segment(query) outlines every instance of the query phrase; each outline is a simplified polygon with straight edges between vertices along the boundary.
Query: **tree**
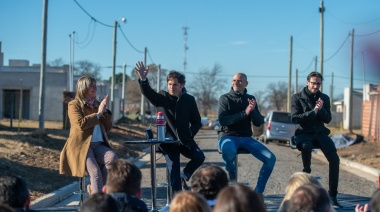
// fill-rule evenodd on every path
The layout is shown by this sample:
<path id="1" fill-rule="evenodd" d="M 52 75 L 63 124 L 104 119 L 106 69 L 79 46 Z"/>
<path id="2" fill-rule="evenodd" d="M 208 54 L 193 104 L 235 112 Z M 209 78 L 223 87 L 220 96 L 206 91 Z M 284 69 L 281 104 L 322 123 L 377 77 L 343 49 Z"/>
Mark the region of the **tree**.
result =
<path id="1" fill-rule="evenodd" d="M 64 63 L 62 58 L 58 58 L 48 63 L 48 66 L 55 67 L 63 66 Z"/>
<path id="2" fill-rule="evenodd" d="M 281 81 L 276 84 L 277 83 L 270 83 L 267 87 L 268 92 L 269 92 L 266 97 L 267 102 L 268 100 L 269 107 L 274 109 L 277 110 L 286 110 L 287 100 L 287 83 Z"/>
<path id="3" fill-rule="evenodd" d="M 253 93 L 254 98 L 255 97 L 257 103 L 258 109 L 260 110 L 261 114 L 266 108 L 265 106 L 267 101 L 266 100 L 264 94 L 264 92 L 260 90 Z"/>
<path id="4" fill-rule="evenodd" d="M 138 77 L 134 68 L 131 71 L 131 77 L 132 78 L 128 79 L 126 88 L 127 90 L 127 100 L 131 102 L 131 103 L 140 104 L 141 102 L 141 92 L 139 88 Z M 158 66 L 154 64 L 150 64 L 149 67 L 149 72 L 147 76 L 150 85 L 155 91 L 157 87 L 158 70 Z M 160 77 L 160 89 L 161 91 L 165 85 L 166 87 L 166 80 L 167 70 L 161 68 Z M 151 111 L 151 107 L 150 103 L 147 99 L 145 102 L 145 107 L 146 111 L 150 113 Z"/>
<path id="5" fill-rule="evenodd" d="M 193 95 L 196 99 L 198 104 L 203 111 L 203 115 L 206 116 L 208 115 L 208 111 L 212 109 L 213 106 L 217 104 L 220 95 L 220 91 L 224 89 L 225 85 L 225 80 L 220 79 L 220 74 L 222 73 L 222 69 L 220 65 L 216 64 L 211 70 L 206 69 L 206 68 L 202 70 L 195 76 L 193 81 L 189 87 L 191 90 Z"/>
<path id="6" fill-rule="evenodd" d="M 98 81 L 101 80 L 100 73 L 101 68 L 100 65 L 94 63 L 87 60 L 76 61 L 74 68 L 74 71 L 75 75 L 83 76 L 84 75 L 90 76 L 94 78 Z"/>

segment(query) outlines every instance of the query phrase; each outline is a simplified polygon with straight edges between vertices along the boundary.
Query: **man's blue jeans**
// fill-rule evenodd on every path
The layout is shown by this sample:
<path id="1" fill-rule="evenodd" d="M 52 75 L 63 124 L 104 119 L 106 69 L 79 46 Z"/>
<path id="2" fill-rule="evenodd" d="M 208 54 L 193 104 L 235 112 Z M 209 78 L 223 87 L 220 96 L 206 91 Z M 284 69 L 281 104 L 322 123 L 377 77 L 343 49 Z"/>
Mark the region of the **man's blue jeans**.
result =
<path id="1" fill-rule="evenodd" d="M 260 170 L 258 180 L 255 189 L 258 193 L 262 194 L 264 191 L 268 180 L 273 170 L 276 160 L 275 155 L 266 147 L 261 143 L 251 137 L 223 136 L 219 141 L 218 147 L 222 152 L 222 157 L 225 164 L 225 167 L 228 172 L 236 172 L 234 164 L 236 154 L 238 148 L 244 149 L 250 152 L 256 158 L 263 162 L 263 164 Z"/>

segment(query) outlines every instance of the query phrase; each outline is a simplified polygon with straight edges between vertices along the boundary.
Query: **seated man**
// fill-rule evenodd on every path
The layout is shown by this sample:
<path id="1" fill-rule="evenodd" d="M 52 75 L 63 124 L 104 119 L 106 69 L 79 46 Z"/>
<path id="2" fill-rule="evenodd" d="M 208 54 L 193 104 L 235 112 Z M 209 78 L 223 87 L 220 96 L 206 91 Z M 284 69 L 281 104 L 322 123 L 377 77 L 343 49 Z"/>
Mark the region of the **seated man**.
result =
<path id="1" fill-rule="evenodd" d="M 329 163 L 329 188 L 328 192 L 334 207 L 338 209 L 342 207 L 337 200 L 339 173 L 339 168 L 340 160 L 334 143 L 329 136 L 330 131 L 324 124 L 328 124 L 332 118 L 330 108 L 330 98 L 319 90 L 322 84 L 323 76 L 317 72 L 312 72 L 307 76 L 306 87 L 301 91 L 293 95 L 291 102 L 291 116 L 292 122 L 299 125 L 299 127 L 295 132 L 295 139 L 297 147 L 302 152 L 303 172 L 311 173 L 311 151 L 314 146 L 319 147 L 322 151 Z"/>
<path id="2" fill-rule="evenodd" d="M 4 176 L 0 176 L 0 204 L 4 204 L 9 206 L 18 211 L 29 210 L 30 201 L 30 197 L 28 187 L 26 181 L 22 178 L 17 176 L 9 175 L 2 175 Z"/>
<path id="3" fill-rule="evenodd" d="M 142 174 L 139 168 L 133 164 L 123 159 L 117 159 L 117 160 L 110 162 L 107 177 L 106 185 L 104 185 L 102 191 L 108 194 L 117 200 L 119 204 L 121 211 L 136 212 L 143 212 L 148 211 L 146 204 L 140 199 L 142 195 L 141 186 Z"/>
<path id="4" fill-rule="evenodd" d="M 206 198 L 208 204 L 212 209 L 216 203 L 216 198 L 218 194 L 223 188 L 228 186 L 228 179 L 227 174 L 221 167 L 214 165 L 203 165 L 195 171 L 192 176 L 190 180 L 191 186 L 191 191 L 196 192 L 202 195 Z"/>
<path id="5" fill-rule="evenodd" d="M 231 181 L 236 181 L 237 178 L 234 163 L 237 152 L 237 149 L 243 149 L 248 151 L 256 158 L 263 162 L 263 165 L 260 170 L 257 184 L 255 188 L 256 192 L 262 195 L 265 189 L 268 180 L 273 170 L 276 160 L 276 158 L 274 154 L 260 142 L 252 138 L 251 123 L 256 126 L 260 126 L 264 121 L 257 106 L 254 96 L 248 94 L 246 88 L 248 84 L 247 77 L 244 73 L 238 73 L 233 76 L 232 83 L 232 87 L 229 93 L 222 95 L 219 100 L 219 121 L 221 126 L 221 130 L 219 133 L 219 142 L 218 147 L 222 152 L 222 157 L 225 163 Z"/>

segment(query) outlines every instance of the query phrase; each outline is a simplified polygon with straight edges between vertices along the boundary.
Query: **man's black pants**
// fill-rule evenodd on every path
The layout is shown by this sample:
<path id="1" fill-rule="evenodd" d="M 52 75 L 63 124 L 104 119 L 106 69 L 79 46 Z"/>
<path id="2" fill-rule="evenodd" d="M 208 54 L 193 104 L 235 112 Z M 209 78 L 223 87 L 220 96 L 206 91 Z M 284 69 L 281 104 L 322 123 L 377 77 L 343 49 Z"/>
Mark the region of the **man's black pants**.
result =
<path id="1" fill-rule="evenodd" d="M 310 134 L 302 134 L 296 136 L 297 148 L 301 151 L 302 155 L 303 167 L 304 167 L 303 171 L 310 173 L 311 171 L 311 150 L 314 148 L 320 148 L 325 156 L 329 163 L 329 195 L 333 197 L 337 195 L 338 191 L 339 171 L 339 167 L 340 161 L 335 145 L 329 136 L 322 134 L 318 135 Z"/>

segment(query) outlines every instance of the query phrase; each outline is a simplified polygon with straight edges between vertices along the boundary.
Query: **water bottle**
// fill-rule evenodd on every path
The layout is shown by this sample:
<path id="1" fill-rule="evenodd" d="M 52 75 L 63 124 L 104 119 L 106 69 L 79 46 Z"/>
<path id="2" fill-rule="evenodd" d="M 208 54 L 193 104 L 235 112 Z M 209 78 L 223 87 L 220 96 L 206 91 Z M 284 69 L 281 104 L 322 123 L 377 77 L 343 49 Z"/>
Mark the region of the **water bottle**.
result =
<path id="1" fill-rule="evenodd" d="M 157 141 L 161 141 L 159 142 L 165 141 L 165 120 L 162 112 L 158 112 L 157 115 L 156 123 L 157 127 Z"/>

